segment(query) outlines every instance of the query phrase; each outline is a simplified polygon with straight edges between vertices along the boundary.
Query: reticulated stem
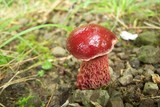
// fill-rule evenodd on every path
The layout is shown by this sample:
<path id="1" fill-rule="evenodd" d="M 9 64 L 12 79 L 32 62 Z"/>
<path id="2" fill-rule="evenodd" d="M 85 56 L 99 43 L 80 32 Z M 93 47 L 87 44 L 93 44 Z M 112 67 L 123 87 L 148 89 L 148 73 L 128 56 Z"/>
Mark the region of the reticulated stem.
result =
<path id="1" fill-rule="evenodd" d="M 80 89 L 93 89 L 100 88 L 102 86 L 107 85 L 110 79 L 109 69 L 108 62 L 108 56 L 106 55 L 102 56 L 96 58 L 89 61 L 83 61 L 80 67 L 80 70 L 77 76 L 77 87 Z"/>

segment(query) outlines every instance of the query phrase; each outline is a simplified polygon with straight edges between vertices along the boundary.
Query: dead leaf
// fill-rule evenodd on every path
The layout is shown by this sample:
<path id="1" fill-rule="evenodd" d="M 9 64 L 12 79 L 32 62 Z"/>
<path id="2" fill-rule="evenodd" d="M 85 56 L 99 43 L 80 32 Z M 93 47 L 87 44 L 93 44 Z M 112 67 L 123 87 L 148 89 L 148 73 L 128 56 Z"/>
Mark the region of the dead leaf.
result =
<path id="1" fill-rule="evenodd" d="M 160 84 L 160 76 L 157 74 L 153 74 L 152 77 L 153 82 L 159 84 Z"/>
<path id="2" fill-rule="evenodd" d="M 95 102 L 91 101 L 92 104 L 96 107 L 103 107 L 97 102 Z"/>
<path id="3" fill-rule="evenodd" d="M 5 74 L 0 74 L 0 79 L 1 81 L 4 77 L 5 79 Z"/>

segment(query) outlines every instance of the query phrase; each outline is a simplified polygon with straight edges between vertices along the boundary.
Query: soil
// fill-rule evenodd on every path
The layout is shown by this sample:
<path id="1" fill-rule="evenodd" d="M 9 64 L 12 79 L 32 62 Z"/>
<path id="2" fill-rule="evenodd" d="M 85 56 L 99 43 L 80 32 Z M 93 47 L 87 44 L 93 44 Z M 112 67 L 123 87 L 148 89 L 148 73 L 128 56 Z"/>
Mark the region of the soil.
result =
<path id="1" fill-rule="evenodd" d="M 107 87 L 100 88 L 108 91 L 110 98 L 117 94 L 122 100 L 124 105 L 129 105 L 136 107 L 156 107 L 160 106 L 160 83 L 157 82 L 158 89 L 150 93 L 150 92 L 145 93 L 144 90 L 145 83 L 150 82 L 154 83 L 152 78 L 152 74 L 159 74 L 160 63 L 147 63 L 141 62 L 138 58 L 140 46 L 136 46 L 132 41 L 125 41 L 119 38 L 119 41 L 111 53 L 109 53 L 109 64 L 113 71 L 111 82 Z M 34 105 L 34 107 L 38 107 L 42 106 L 49 107 L 59 107 L 72 97 L 73 94 L 77 89 L 75 84 L 76 80 L 76 76 L 81 62 L 77 60 L 73 57 L 67 58 L 70 54 L 67 51 L 64 56 L 60 57 L 59 56 L 55 56 L 56 61 L 52 63 L 54 67 L 53 69 L 47 71 L 43 77 L 36 76 L 36 79 L 16 83 L 8 86 L 4 89 L 0 95 L 0 102 L 7 107 L 13 107 L 18 106 L 17 103 L 19 99 L 27 96 L 32 95 L 33 97 L 25 105 L 25 107 L 29 107 L 30 105 Z M 56 33 L 51 29 L 40 29 L 32 33 L 37 34 L 37 42 L 39 37 L 47 39 L 54 35 L 54 37 L 52 37 L 53 43 L 49 46 L 51 49 L 59 46 L 66 50 L 65 46 L 65 42 L 66 38 L 67 33 L 58 29 Z M 96 23 L 100 24 L 104 22 L 106 15 L 98 14 L 89 14 L 91 18 L 85 18 L 85 16 L 80 13 L 75 13 L 76 18 L 71 17 L 70 21 L 65 23 L 67 25 L 71 25 L 71 22 L 75 22 L 73 26 L 78 26 L 82 24 L 89 23 Z M 68 14 L 64 11 L 54 11 L 49 14 L 48 19 L 44 21 L 35 23 L 36 25 L 46 23 L 53 23 L 53 17 L 60 17 L 59 19 Z M 22 74 L 15 78 L 14 80 L 32 75 L 35 75 L 37 70 L 41 69 L 41 66 L 38 66 L 33 69 Z M 2 79 L 0 79 L 0 84 L 5 84 L 15 75 L 8 71 L 7 74 L 1 75 Z M 21 68 L 32 65 L 36 61 L 30 61 L 20 66 Z M 122 78 L 121 80 L 119 79 L 125 75 L 126 76 L 131 75 L 131 79 L 126 83 L 127 80 Z M 82 102 L 80 102 L 75 107 L 79 107 L 84 106 Z M 34 21 L 26 18 L 27 22 L 31 22 Z M 115 31 L 118 36 L 119 31 L 115 29 Z M 72 101 L 71 104 L 77 104 L 77 102 Z M 124 29 L 117 26 L 117 29 Z M 27 29 L 25 26 L 20 29 Z M 67 64 L 67 67 L 64 66 L 64 63 Z M 67 105 L 69 107 L 73 107 L 75 106 Z M 57 19 L 57 23 L 61 21 Z M 23 26 L 23 22 L 21 19 L 21 23 Z M 17 44 L 16 40 L 13 44 Z M 131 69 L 131 72 L 126 70 Z M 63 61 L 59 59 L 64 58 Z M 53 14 L 57 15 L 59 16 L 54 16 Z M 10 68 L 5 68 L 8 70 Z M 98 105 L 94 107 L 99 107 Z M 33 15 L 36 17 L 36 14 Z M 4 68 L 1 69 L 4 70 Z"/>

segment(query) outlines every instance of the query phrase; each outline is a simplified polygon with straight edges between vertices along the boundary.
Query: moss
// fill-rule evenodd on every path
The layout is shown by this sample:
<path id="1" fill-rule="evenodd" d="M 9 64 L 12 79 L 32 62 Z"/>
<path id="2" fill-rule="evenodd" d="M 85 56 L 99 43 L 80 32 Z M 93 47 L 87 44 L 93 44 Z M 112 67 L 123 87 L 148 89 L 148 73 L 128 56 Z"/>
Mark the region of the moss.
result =
<path id="1" fill-rule="evenodd" d="M 134 43 L 136 43 L 134 44 L 138 46 L 147 45 L 154 45 L 155 46 L 160 45 L 160 35 L 159 35 L 152 31 L 149 31 L 145 32 L 139 35 L 140 36 L 136 39 Z"/>
<path id="2" fill-rule="evenodd" d="M 148 63 L 156 63 L 160 62 L 160 49 L 158 46 L 157 48 L 153 46 L 149 45 L 145 46 L 143 46 L 140 48 L 140 52 L 138 56 L 138 58 L 141 62 Z"/>

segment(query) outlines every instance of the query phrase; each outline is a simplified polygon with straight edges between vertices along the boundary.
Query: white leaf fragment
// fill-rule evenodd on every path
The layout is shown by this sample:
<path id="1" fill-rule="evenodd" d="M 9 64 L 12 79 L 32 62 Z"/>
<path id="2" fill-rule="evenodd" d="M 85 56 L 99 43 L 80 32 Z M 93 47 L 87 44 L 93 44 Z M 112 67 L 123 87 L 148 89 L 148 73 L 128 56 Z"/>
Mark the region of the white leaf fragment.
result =
<path id="1" fill-rule="evenodd" d="M 135 40 L 138 36 L 138 34 L 133 34 L 126 31 L 122 31 L 120 34 L 120 37 L 125 40 Z"/>

